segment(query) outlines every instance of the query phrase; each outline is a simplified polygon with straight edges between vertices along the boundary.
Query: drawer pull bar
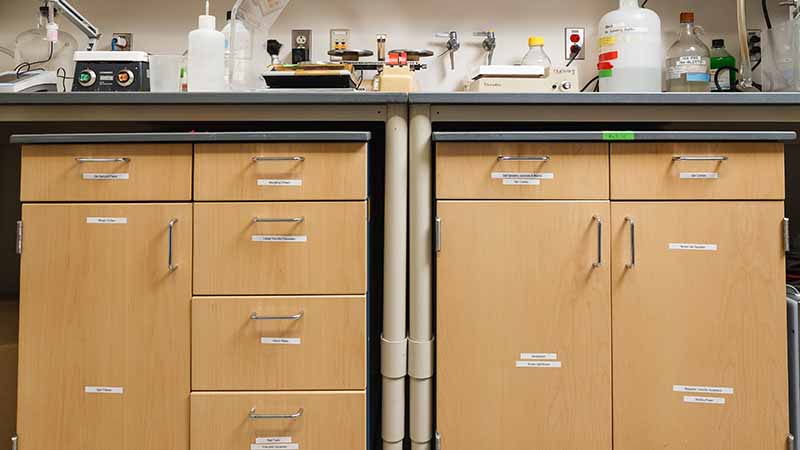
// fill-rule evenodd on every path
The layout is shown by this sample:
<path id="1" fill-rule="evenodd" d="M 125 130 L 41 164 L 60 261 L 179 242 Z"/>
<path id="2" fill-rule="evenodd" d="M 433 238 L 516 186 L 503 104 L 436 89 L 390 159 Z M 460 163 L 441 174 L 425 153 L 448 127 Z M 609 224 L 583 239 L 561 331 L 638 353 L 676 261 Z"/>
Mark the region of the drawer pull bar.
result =
<path id="1" fill-rule="evenodd" d="M 79 157 L 74 159 L 79 163 L 111 163 L 115 162 L 128 163 L 132 160 L 128 157 L 110 158 L 97 158 L 83 157 Z"/>
<path id="2" fill-rule="evenodd" d="M 168 268 L 169 272 L 173 272 L 178 269 L 178 265 L 173 264 L 173 233 L 175 224 L 178 222 L 178 218 L 171 220 L 168 225 L 168 239 L 169 243 L 168 250 Z"/>
<path id="3" fill-rule="evenodd" d="M 287 419 L 291 420 L 300 418 L 303 415 L 304 411 L 301 407 L 295 414 L 256 414 L 256 409 L 255 407 L 250 410 L 249 417 L 250 420 L 287 420 Z"/>
<path id="4" fill-rule="evenodd" d="M 257 312 L 253 312 L 250 317 L 251 320 L 260 321 L 295 321 L 300 320 L 304 315 L 304 311 L 297 314 L 289 316 L 259 316 Z"/>
<path id="5" fill-rule="evenodd" d="M 635 233 L 635 223 L 634 219 L 630 217 L 626 217 L 625 222 L 630 224 L 630 252 L 631 250 L 630 257 L 631 255 L 630 262 L 625 266 L 629 269 L 633 269 L 636 264 L 636 256 Z"/>
<path id="6" fill-rule="evenodd" d="M 602 243 L 603 239 L 603 224 L 601 216 L 594 216 L 594 219 L 597 225 L 597 232 L 598 230 L 597 239 L 597 261 L 593 265 L 593 267 L 598 268 L 602 266 L 603 262 L 602 256 L 603 254 L 603 247 Z"/>
<path id="7" fill-rule="evenodd" d="M 290 161 L 294 161 L 301 162 L 305 161 L 305 158 L 301 156 L 279 157 L 255 156 L 251 158 L 253 162 L 271 162 Z"/>
<path id="8" fill-rule="evenodd" d="M 729 157 L 725 156 L 674 156 L 672 161 L 720 161 L 720 162 L 729 160 Z"/>
<path id="9" fill-rule="evenodd" d="M 256 217 L 253 219 L 253 223 L 302 223 L 305 221 L 305 217 L 289 218 L 264 218 Z"/>
<path id="10" fill-rule="evenodd" d="M 535 156 L 523 157 L 505 156 L 501 155 L 496 158 L 500 161 L 528 161 L 543 162 L 547 162 L 551 160 L 551 157 L 546 155 L 544 156 Z"/>

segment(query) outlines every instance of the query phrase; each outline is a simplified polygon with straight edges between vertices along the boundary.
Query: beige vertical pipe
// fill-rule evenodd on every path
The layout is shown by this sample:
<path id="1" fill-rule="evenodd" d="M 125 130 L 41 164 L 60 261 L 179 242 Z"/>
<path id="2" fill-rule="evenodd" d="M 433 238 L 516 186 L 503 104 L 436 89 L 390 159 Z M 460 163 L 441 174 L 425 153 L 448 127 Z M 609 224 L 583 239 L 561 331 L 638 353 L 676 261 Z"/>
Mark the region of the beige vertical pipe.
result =
<path id="1" fill-rule="evenodd" d="M 412 105 L 410 109 L 410 136 L 409 140 L 410 182 L 409 192 L 410 210 L 409 236 L 410 264 L 410 305 L 409 309 L 410 321 L 409 346 L 410 406 L 410 426 L 409 430 L 412 450 L 430 450 L 433 437 L 433 348 L 432 315 L 433 311 L 432 292 L 433 205 L 432 142 L 432 128 L 429 105 Z"/>
<path id="2" fill-rule="evenodd" d="M 387 107 L 386 138 L 386 162 L 384 264 L 384 304 L 383 329 L 381 345 L 382 401 L 382 430 L 383 450 L 402 450 L 405 436 L 405 380 L 407 373 L 406 282 L 407 251 L 408 159 L 408 112 L 406 104 L 394 104 Z"/>

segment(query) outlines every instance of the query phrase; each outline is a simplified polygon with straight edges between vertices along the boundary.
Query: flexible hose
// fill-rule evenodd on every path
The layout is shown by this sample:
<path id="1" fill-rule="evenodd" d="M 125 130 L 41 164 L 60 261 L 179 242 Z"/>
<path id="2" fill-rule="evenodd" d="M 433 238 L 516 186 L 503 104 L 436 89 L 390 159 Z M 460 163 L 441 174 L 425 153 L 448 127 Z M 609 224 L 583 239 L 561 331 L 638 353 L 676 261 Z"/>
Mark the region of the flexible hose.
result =
<path id="1" fill-rule="evenodd" d="M 738 29 L 741 59 L 739 74 L 739 84 L 742 89 L 749 90 L 753 88 L 753 84 L 752 69 L 750 63 L 750 56 L 749 45 L 747 37 L 746 12 L 745 7 L 745 0 L 737 0 L 737 9 Z"/>

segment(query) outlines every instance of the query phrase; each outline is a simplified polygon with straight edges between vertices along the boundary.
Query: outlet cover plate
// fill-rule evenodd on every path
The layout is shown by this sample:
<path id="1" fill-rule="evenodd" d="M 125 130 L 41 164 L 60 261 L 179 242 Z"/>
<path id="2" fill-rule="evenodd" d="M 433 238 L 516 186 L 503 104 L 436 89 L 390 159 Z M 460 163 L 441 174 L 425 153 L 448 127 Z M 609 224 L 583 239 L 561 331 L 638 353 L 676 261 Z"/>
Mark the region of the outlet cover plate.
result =
<path id="1" fill-rule="evenodd" d="M 564 43 L 565 53 L 565 58 L 568 62 L 572 55 L 572 45 L 578 45 L 582 48 L 575 60 L 586 60 L 586 37 L 585 28 L 573 27 L 565 29 L 565 39 Z M 574 35 L 579 36 L 578 42 L 572 42 L 571 37 Z"/>
<path id="2" fill-rule="evenodd" d="M 291 44 L 291 48 L 303 48 L 307 49 L 308 59 L 312 61 L 311 52 L 312 47 L 313 49 L 312 40 L 312 30 L 292 30 L 291 35 L 292 35 Z"/>
<path id="3" fill-rule="evenodd" d="M 345 49 L 350 47 L 350 29 L 330 29 L 330 50 Z"/>

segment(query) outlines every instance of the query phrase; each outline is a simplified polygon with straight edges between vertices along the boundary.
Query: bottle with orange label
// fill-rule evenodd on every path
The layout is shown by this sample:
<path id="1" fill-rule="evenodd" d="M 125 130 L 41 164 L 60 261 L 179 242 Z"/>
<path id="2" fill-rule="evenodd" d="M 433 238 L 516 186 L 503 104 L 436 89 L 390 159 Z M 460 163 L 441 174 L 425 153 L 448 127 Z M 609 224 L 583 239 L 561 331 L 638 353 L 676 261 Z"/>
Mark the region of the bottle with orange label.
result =
<path id="1" fill-rule="evenodd" d="M 599 52 L 598 69 L 601 92 L 660 92 L 662 88 L 663 55 L 660 17 L 652 10 L 640 7 L 638 0 L 620 0 L 620 8 L 604 15 L 599 24 Z"/>

